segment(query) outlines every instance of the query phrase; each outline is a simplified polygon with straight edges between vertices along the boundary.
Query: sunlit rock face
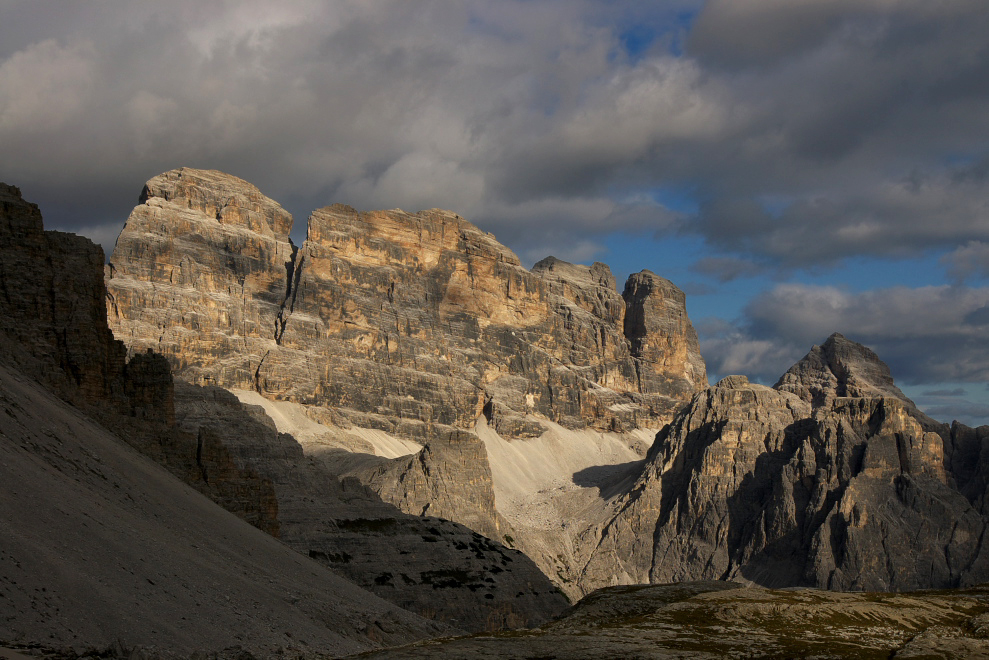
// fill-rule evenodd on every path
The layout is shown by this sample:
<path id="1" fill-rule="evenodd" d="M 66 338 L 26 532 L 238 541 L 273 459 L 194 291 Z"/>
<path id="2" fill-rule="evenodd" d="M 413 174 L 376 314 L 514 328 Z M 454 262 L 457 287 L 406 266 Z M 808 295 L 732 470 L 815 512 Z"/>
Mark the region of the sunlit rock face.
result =
<path id="1" fill-rule="evenodd" d="M 176 170 L 151 179 L 142 194 L 142 203 L 134 209 L 117 241 L 108 269 L 108 318 L 115 336 L 125 342 L 133 353 L 151 348 L 167 356 L 176 374 L 196 382 L 222 381 L 243 386 L 254 382 L 262 357 L 275 346 L 287 289 L 287 273 L 291 273 L 295 249 L 287 238 L 292 222 L 290 215 L 248 183 L 218 173 L 194 170 Z"/>
<path id="2" fill-rule="evenodd" d="M 623 294 L 628 310 L 624 319 L 624 334 L 629 340 L 632 353 L 638 358 L 640 388 L 644 391 L 662 393 L 677 392 L 687 396 L 707 385 L 706 367 L 700 353 L 697 336 L 686 314 L 685 294 L 669 281 L 646 270 L 629 277 Z"/>
<path id="3" fill-rule="evenodd" d="M 972 585 L 989 580 L 989 555 L 982 541 L 987 528 L 985 501 L 987 427 L 976 429 L 938 424 L 920 413 L 894 385 L 887 366 L 869 349 L 836 334 L 789 370 L 774 390 L 735 375 L 700 393 L 658 437 L 635 484 L 614 503 L 616 513 L 601 535 L 601 542 L 585 569 L 587 587 L 619 581 L 656 583 L 700 579 L 737 579 L 767 586 L 812 586 L 842 590 L 895 590 Z"/>
<path id="4" fill-rule="evenodd" d="M 606 265 L 577 266 L 548 257 L 529 272 L 512 252 L 455 213 L 435 209 L 412 214 L 396 210 L 361 213 L 342 204 L 319 209 L 309 219 L 307 240 L 297 250 L 288 238 L 292 217 L 255 187 L 228 174 L 184 168 L 151 179 L 119 238 L 109 266 L 110 320 L 114 333 L 136 352 L 149 347 L 168 356 L 178 376 L 190 382 L 256 390 L 266 396 L 331 408 L 339 421 L 419 437 L 429 437 L 433 424 L 469 429 L 482 413 L 506 437 L 533 437 L 543 432 L 533 414 L 570 427 L 622 430 L 663 424 L 694 391 L 707 385 L 705 372 L 679 289 L 647 272 L 635 275 L 622 298 Z"/>

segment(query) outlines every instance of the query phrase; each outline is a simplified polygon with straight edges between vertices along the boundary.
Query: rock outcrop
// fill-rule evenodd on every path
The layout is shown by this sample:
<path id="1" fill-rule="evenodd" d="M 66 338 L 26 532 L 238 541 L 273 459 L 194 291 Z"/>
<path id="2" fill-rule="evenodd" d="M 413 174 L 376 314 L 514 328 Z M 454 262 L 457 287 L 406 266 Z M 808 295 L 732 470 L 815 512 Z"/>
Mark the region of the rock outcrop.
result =
<path id="1" fill-rule="evenodd" d="M 416 479 L 429 490 L 424 494 L 403 482 L 388 480 L 381 487 L 386 490 L 402 487 L 422 498 L 412 515 L 403 512 L 352 477 L 341 480 L 328 469 L 325 462 L 304 453 L 303 446 L 291 436 L 280 432 L 261 406 L 245 405 L 226 389 L 177 384 L 177 427 L 221 450 L 241 473 L 258 475 L 272 485 L 277 505 L 278 536 L 284 543 L 358 585 L 412 612 L 470 631 L 490 631 L 542 623 L 562 611 L 569 602 L 523 553 L 505 547 L 462 525 L 441 518 L 445 501 L 433 491 L 447 479 L 467 478 L 463 474 L 441 475 L 434 479 L 412 469 L 402 473 L 406 483 Z M 413 461 L 420 469 L 429 466 L 429 450 L 414 456 L 386 463 L 397 467 Z M 490 502 L 461 504 L 462 510 L 493 510 L 493 495 Z M 475 437 L 461 431 L 460 443 L 480 443 Z"/>
<path id="2" fill-rule="evenodd" d="M 136 352 L 128 362 L 123 344 L 114 340 L 107 326 L 101 249 L 84 238 L 43 230 L 38 208 L 21 200 L 16 190 L 5 186 L 0 224 L 4 239 L 0 256 L 4 360 L 45 375 L 42 379 L 140 451 L 222 507 L 334 571 L 393 602 L 464 629 L 481 630 L 540 623 L 562 610 L 568 602 L 527 557 L 447 520 L 406 515 L 351 478 L 349 487 L 308 457 L 293 437 L 278 433 L 264 411 L 244 406 L 235 396 L 219 388 L 174 383 L 167 360 L 150 351 Z M 238 206 L 219 206 L 215 197 L 182 192 L 198 213 L 208 209 L 228 224 L 244 223 L 255 234 L 286 229 L 284 215 L 247 194 Z M 434 438 L 415 463 L 425 470 L 442 470 L 458 463 L 466 474 L 486 465 L 481 441 L 454 428 L 455 437 Z M 419 474 L 424 490 L 407 489 L 406 495 L 421 511 L 425 507 L 444 512 L 443 491 L 457 492 L 460 473 L 450 474 L 446 481 Z M 486 502 L 461 505 L 464 510 L 493 513 L 494 502 L 488 470 Z M 254 321 L 279 312 L 263 299 L 252 310 Z M 204 313 L 221 311 L 199 298 L 194 308 Z M 271 245 L 258 240 L 256 254 L 266 254 Z M 496 534 L 493 518 L 488 526 L 479 520 L 476 526 Z M 467 484 L 467 493 L 485 492 L 476 485 Z M 409 487 L 416 480 L 405 474 Z M 229 194 L 221 185 L 216 194 Z"/>
<path id="3" fill-rule="evenodd" d="M 616 514 L 602 534 L 599 546 L 585 568 L 586 582 L 661 582 L 702 579 L 738 579 L 766 586 L 810 586 L 842 590 L 903 590 L 966 586 L 989 580 L 989 554 L 982 543 L 989 521 L 981 511 L 985 470 L 962 460 L 946 461 L 946 446 L 971 458 L 982 455 L 986 431 L 942 426 L 931 432 L 931 424 L 895 386 L 886 366 L 869 350 L 836 334 L 787 372 L 776 389 L 748 383 L 744 377 L 730 376 L 696 397 L 658 437 L 634 486 L 615 500 Z M 964 475 L 954 472 L 966 464 Z"/>
<path id="4" fill-rule="evenodd" d="M 733 582 L 709 582 L 613 587 L 591 593 L 561 618 L 537 629 L 509 634 L 446 639 L 365 654 L 371 660 L 410 660 L 422 657 L 512 660 L 551 658 L 558 660 L 584 660 L 588 658 L 638 658 L 654 660 L 719 660 L 725 658 L 814 658 L 836 660 L 851 658 L 933 658 L 969 660 L 989 658 L 989 591 L 984 586 L 952 592 L 888 593 L 838 593 L 807 589 L 781 590 L 746 588 Z"/>
<path id="5" fill-rule="evenodd" d="M 152 348 L 168 357 L 177 376 L 189 382 L 256 390 L 268 397 L 331 407 L 342 421 L 416 437 L 430 437 L 436 424 L 469 430 L 484 411 L 501 434 L 519 437 L 538 435 L 540 428 L 525 416 L 533 413 L 572 428 L 630 429 L 639 426 L 660 426 L 695 391 L 707 383 L 680 292 L 661 279 L 640 274 L 623 300 L 603 263 L 584 268 L 548 258 L 528 272 L 510 250 L 455 214 L 437 209 L 410 214 L 399 211 L 358 212 L 341 204 L 317 210 L 310 217 L 306 242 L 296 250 L 287 237 L 291 219 L 286 212 L 248 183 L 217 172 L 181 169 L 152 178 L 119 238 L 108 271 L 111 328 L 136 353 Z M 636 312 L 633 322 L 625 323 L 626 305 Z"/>
<path id="6" fill-rule="evenodd" d="M 639 370 L 640 390 L 648 392 L 676 392 L 683 396 L 689 396 L 707 385 L 706 367 L 700 353 L 697 335 L 686 315 L 685 295 L 669 281 L 646 270 L 628 277 L 623 295 L 628 310 L 624 319 L 624 333 L 631 343 L 631 352 L 638 360 L 636 364 Z"/>
<path id="7" fill-rule="evenodd" d="M 417 441 L 425 447 L 415 456 L 342 465 L 339 469 L 406 513 L 447 516 L 495 539 L 516 533 L 498 513 L 492 471 L 474 426 L 483 415 L 485 429 L 516 441 L 542 436 L 551 427 L 623 432 L 667 424 L 642 464 L 629 464 L 601 489 L 602 509 L 588 505 L 565 555 L 582 566 L 554 566 L 540 531 L 540 567 L 587 589 L 610 583 L 734 577 L 763 584 L 888 589 L 967 584 L 987 574 L 981 545 L 987 496 L 989 452 L 982 430 L 943 426 L 920 413 L 895 385 L 887 367 L 869 350 L 836 334 L 789 370 L 773 390 L 734 376 L 705 391 L 706 374 L 680 290 L 647 270 L 630 277 L 621 296 L 606 265 L 579 266 L 548 257 L 527 271 L 507 247 L 447 210 L 358 212 L 340 204 L 313 212 L 305 243 L 297 250 L 288 238 L 290 217 L 248 183 L 219 173 L 182 169 L 152 179 L 118 241 L 108 274 L 111 324 L 134 353 L 153 348 L 168 356 L 179 377 L 192 383 L 253 390 L 267 398 L 304 404 L 310 417 L 344 428 L 370 429 Z M 868 556 L 870 543 L 886 549 Z M 940 539 L 928 548 L 918 538 Z"/>
<path id="8" fill-rule="evenodd" d="M 125 397 L 125 348 L 115 340 L 106 323 L 105 292 L 102 249 L 87 239 L 71 234 L 44 230 L 39 207 L 25 201 L 16 187 L 0 183 L 0 332 L 38 361 L 40 377 L 59 389 L 62 395 L 85 403 Z"/>
<path id="9" fill-rule="evenodd" d="M 855 397 L 868 398 L 885 397 L 898 399 L 915 411 L 916 406 L 894 383 L 890 370 L 871 349 L 848 339 L 838 333 L 833 333 L 822 345 L 813 347 L 807 355 L 791 367 L 774 385 L 775 389 L 792 393 L 809 402 L 816 408 L 828 405 L 838 397 Z"/>
<path id="10" fill-rule="evenodd" d="M 277 504 L 272 483 L 248 466 L 237 465 L 221 434 L 206 424 L 185 431 L 176 427 L 176 395 L 168 363 L 161 355 L 139 351 L 128 362 L 124 345 L 114 339 L 106 323 L 103 251 L 85 238 L 44 230 L 38 208 L 24 201 L 16 188 L 0 184 L 0 402 L 5 413 L 0 421 L 0 525 L 4 530 L 0 544 L 0 640 L 83 648 L 156 644 L 187 655 L 205 644 L 217 649 L 235 645 L 266 654 L 310 642 L 335 655 L 456 630 L 417 617 L 328 572 L 271 538 L 278 535 Z M 268 534 L 260 533 L 199 495 L 136 452 L 135 446 L 177 476 Z"/>
<path id="11" fill-rule="evenodd" d="M 277 506 L 271 484 L 256 473 L 235 467 L 224 447 L 207 436 L 188 435 L 175 428 L 173 377 L 167 360 L 149 349 L 134 353 L 128 361 L 125 345 L 115 339 L 107 324 L 103 250 L 84 237 L 44 229 L 39 208 L 23 200 L 18 189 L 0 183 L 0 336 L 0 349 L 6 362 L 29 372 L 63 398 L 79 406 L 134 447 L 158 461 L 178 477 L 259 528 L 277 536 Z"/>

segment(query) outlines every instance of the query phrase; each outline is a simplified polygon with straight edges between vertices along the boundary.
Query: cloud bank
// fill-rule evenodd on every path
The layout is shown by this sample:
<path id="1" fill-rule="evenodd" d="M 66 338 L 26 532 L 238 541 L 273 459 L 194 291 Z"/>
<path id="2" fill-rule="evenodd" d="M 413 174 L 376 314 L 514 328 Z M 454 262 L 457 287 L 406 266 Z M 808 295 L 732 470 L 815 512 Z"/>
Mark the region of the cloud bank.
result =
<path id="1" fill-rule="evenodd" d="M 550 253 L 578 262 L 608 257 L 604 239 L 617 232 L 646 239 L 696 238 L 707 250 L 692 266 L 698 292 L 729 283 L 762 281 L 742 315 L 706 338 L 707 358 L 719 370 L 775 375 L 835 329 L 873 346 L 901 378 L 973 380 L 986 363 L 978 342 L 989 262 L 989 18 L 984 0 L 675 0 L 663 3 L 575 0 L 474 2 L 183 0 L 160 3 L 1 0 L 0 10 L 0 180 L 19 185 L 41 208 L 50 227 L 84 232 L 109 246 L 148 177 L 181 165 L 220 169 L 249 180 L 292 211 L 301 225 L 309 210 L 338 201 L 362 208 L 450 208 L 492 232 L 530 263 Z M 848 290 L 783 283 L 806 269 L 839 273 L 848 259 L 913 259 L 935 255 L 928 287 Z"/>

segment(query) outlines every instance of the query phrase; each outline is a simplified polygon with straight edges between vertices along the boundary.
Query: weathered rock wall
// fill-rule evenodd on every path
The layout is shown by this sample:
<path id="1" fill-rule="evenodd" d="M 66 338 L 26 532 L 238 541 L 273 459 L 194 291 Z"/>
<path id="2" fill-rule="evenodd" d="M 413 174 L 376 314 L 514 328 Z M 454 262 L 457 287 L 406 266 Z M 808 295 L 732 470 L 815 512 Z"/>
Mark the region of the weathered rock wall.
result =
<path id="1" fill-rule="evenodd" d="M 62 394 L 84 401 L 95 401 L 123 395 L 122 391 L 125 354 L 124 346 L 116 341 L 107 327 L 103 275 L 103 251 L 87 239 L 71 234 L 44 230 L 39 207 L 23 200 L 17 188 L 0 183 L 0 330 L 45 365 L 42 377 L 61 388 Z"/>
<path id="2" fill-rule="evenodd" d="M 528 272 L 511 251 L 457 215 L 436 209 L 413 214 L 396 211 L 361 213 L 341 204 L 317 210 L 310 217 L 306 242 L 296 250 L 286 236 L 291 220 L 284 210 L 249 184 L 229 175 L 185 168 L 152 178 L 119 238 L 108 271 L 111 327 L 133 352 L 151 348 L 167 356 L 180 377 L 190 382 L 254 389 L 269 397 L 333 407 L 341 418 L 356 424 L 426 438 L 437 424 L 468 430 L 484 411 L 498 431 L 513 437 L 538 435 L 542 430 L 524 415 L 534 413 L 567 426 L 622 430 L 665 422 L 690 394 L 707 383 L 681 293 L 670 284 L 637 287 L 629 303 L 617 293 L 611 272 L 601 263 L 587 268 L 548 258 Z M 626 336 L 625 308 L 636 310 L 636 351 Z"/>

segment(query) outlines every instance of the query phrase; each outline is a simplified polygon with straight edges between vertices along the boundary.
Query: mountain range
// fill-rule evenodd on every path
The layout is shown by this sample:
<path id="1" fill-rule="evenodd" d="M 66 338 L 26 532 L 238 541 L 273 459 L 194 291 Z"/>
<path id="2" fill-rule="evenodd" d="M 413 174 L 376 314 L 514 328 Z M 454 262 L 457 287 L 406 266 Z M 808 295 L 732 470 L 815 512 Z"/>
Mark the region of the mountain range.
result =
<path id="1" fill-rule="evenodd" d="M 629 614 L 629 585 L 706 584 L 675 598 L 650 590 L 652 612 L 695 598 L 797 587 L 849 592 L 968 589 L 936 616 L 915 617 L 911 635 L 950 620 L 964 642 L 989 633 L 979 617 L 989 606 L 976 586 L 989 581 L 989 428 L 940 423 L 926 416 L 896 387 L 887 366 L 869 349 L 836 333 L 814 348 L 769 388 L 732 375 L 710 386 L 682 291 L 649 270 L 630 275 L 621 294 L 606 264 L 574 265 L 549 256 L 527 270 L 510 250 L 452 211 L 359 211 L 337 204 L 313 212 L 301 247 L 291 241 L 292 216 L 251 184 L 221 172 L 181 168 L 150 179 L 105 265 L 100 249 L 80 237 L 43 230 L 39 211 L 10 186 L 0 187 L 0 336 L 4 405 L 4 534 L 0 642 L 61 647 L 155 645 L 180 654 L 239 645 L 261 655 L 319 651 L 338 655 L 452 634 L 542 626 L 587 595 Z M 588 621 L 586 598 L 552 631 Z M 189 616 L 208 603 L 209 617 Z"/>

